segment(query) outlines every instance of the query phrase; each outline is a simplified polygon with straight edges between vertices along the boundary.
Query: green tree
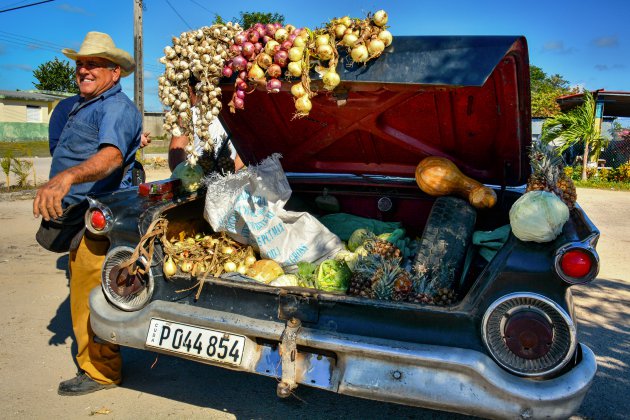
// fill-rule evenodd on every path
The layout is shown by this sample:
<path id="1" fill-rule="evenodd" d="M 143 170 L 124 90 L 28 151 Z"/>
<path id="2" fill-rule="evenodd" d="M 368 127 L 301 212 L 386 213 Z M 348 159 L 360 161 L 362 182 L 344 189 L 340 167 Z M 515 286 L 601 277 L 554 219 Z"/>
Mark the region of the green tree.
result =
<path id="1" fill-rule="evenodd" d="M 76 83 L 75 72 L 75 67 L 65 60 L 61 61 L 55 56 L 54 60 L 40 64 L 33 74 L 39 83 L 32 83 L 36 88 L 41 90 L 45 90 L 74 93 L 80 93 Z"/>
<path id="2" fill-rule="evenodd" d="M 532 116 L 537 117 L 551 117 L 560 113 L 560 108 L 555 100 L 561 96 L 571 94 L 578 93 L 578 88 L 571 88 L 569 82 L 564 79 L 561 75 L 557 74 L 549 76 L 539 67 L 532 65 L 530 67 L 531 99 Z"/>
<path id="3" fill-rule="evenodd" d="M 278 22 L 284 25 L 284 16 L 278 13 L 252 12 L 241 12 L 239 17 L 234 17 L 233 22 L 237 23 L 243 28 L 247 29 L 259 22 L 263 24 L 272 23 Z M 214 24 L 224 24 L 225 20 L 219 15 L 215 14 Z"/>
<path id="4" fill-rule="evenodd" d="M 557 146 L 556 150 L 559 155 L 572 146 L 577 143 L 583 143 L 584 147 L 582 162 L 582 180 L 587 180 L 587 166 L 590 150 L 594 150 L 596 157 L 603 146 L 607 145 L 608 140 L 601 136 L 600 130 L 596 122 L 596 104 L 591 92 L 585 90 L 583 104 L 565 113 L 560 113 L 548 119 L 543 123 L 541 140 L 546 143 L 553 142 Z"/>

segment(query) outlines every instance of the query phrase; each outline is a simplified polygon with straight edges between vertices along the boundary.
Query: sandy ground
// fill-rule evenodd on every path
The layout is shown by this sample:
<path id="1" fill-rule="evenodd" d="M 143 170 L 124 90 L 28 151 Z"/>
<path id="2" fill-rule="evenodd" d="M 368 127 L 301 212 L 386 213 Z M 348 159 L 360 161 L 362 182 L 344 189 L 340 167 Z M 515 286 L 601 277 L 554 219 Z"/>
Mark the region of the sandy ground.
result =
<path id="1" fill-rule="evenodd" d="M 13 419 L 32 418 L 82 419 L 94 415 L 112 419 L 195 418 L 385 418 L 462 418 L 452 415 L 342 396 L 305 387 L 298 388 L 299 400 L 280 400 L 275 397 L 276 380 L 216 368 L 149 352 L 123 349 L 125 381 L 122 387 L 79 397 L 59 397 L 56 392 L 58 383 L 73 376 L 76 369 L 72 358 L 73 342 L 69 315 L 67 267 L 67 255 L 47 252 L 35 244 L 34 235 L 39 221 L 33 218 L 30 200 L 0 201 L 0 326 L 0 417 Z M 579 190 L 579 201 L 603 233 L 598 248 L 602 262 L 599 278 L 593 284 L 574 288 L 580 327 L 580 340 L 592 348 L 597 356 L 599 368 L 596 380 L 576 418 L 628 418 L 630 387 L 627 374 L 630 357 L 630 290 L 628 276 L 630 269 L 630 193 L 598 190 Z M 149 180 L 168 177 L 168 170 L 149 171 Z"/>

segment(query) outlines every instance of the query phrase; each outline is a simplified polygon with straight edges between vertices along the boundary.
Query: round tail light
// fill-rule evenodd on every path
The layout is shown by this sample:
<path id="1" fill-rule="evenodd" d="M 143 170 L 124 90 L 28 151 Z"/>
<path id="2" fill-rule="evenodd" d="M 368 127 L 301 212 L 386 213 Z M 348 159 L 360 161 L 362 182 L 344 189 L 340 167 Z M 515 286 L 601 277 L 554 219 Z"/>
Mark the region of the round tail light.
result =
<path id="1" fill-rule="evenodd" d="M 564 281 L 570 284 L 583 284 L 591 281 L 596 278 L 599 270 L 599 259 L 595 250 L 591 247 L 586 247 L 581 245 L 569 244 L 557 250 L 555 258 L 555 270 L 558 276 Z"/>
<path id="2" fill-rule="evenodd" d="M 528 377 L 543 377 L 551 375 L 564 367 L 574 355 L 577 344 L 575 327 L 571 318 L 558 304 L 541 295 L 523 292 L 506 295 L 493 303 L 485 312 L 482 323 L 482 339 L 489 353 L 501 367 L 517 375 Z"/>
<path id="3" fill-rule="evenodd" d="M 106 221 L 104 213 L 99 209 L 95 209 L 91 211 L 90 218 L 90 223 L 92 227 L 96 230 L 101 231 L 106 227 Z"/>
<path id="4" fill-rule="evenodd" d="M 88 196 L 88 200 L 91 205 L 85 215 L 85 223 L 88 230 L 92 233 L 98 235 L 104 235 L 112 228 L 114 219 L 111 211 L 108 207 L 93 199 Z"/>
<path id="5" fill-rule="evenodd" d="M 120 309 L 127 311 L 133 311 L 138 310 L 145 306 L 150 300 L 153 294 L 154 286 L 153 276 L 151 270 L 147 270 L 146 274 L 136 276 L 132 276 L 125 274 L 121 275 L 120 270 L 121 264 L 129 260 L 134 253 L 134 249 L 127 246 L 121 246 L 111 249 L 107 254 L 103 266 L 101 278 L 102 289 L 109 302 Z M 146 269 L 146 260 L 142 256 L 138 263 L 144 264 Z"/>

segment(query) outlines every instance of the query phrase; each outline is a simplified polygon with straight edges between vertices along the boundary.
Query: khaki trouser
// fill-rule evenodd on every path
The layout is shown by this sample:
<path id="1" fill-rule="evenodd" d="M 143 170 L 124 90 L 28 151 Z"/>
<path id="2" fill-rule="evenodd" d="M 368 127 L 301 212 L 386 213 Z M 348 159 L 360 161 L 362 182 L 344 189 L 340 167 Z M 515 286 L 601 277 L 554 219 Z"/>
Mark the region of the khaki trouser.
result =
<path id="1" fill-rule="evenodd" d="M 88 237 L 89 233 L 85 234 L 77 250 L 71 250 L 69 257 L 70 279 L 70 297 L 71 313 L 73 328 L 78 348 L 78 352 L 76 357 L 79 367 L 92 379 L 102 384 L 121 383 L 122 360 L 120 355 L 119 346 L 107 343 L 102 344 L 94 342 L 94 334 L 90 325 L 89 295 L 91 290 L 101 284 L 101 271 L 105 255 L 109 245 L 107 240 L 99 240 Z"/>

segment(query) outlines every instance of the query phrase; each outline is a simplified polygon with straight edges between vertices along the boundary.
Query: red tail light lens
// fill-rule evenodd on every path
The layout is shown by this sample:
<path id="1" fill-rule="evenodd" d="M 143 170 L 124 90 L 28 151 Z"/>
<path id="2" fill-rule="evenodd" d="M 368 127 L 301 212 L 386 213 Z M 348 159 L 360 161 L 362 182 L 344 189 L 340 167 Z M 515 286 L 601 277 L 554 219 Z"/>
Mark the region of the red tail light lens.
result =
<path id="1" fill-rule="evenodd" d="M 587 242 L 572 242 L 564 245 L 556 250 L 554 261 L 554 268 L 557 276 L 567 283 L 572 285 L 577 284 L 583 284 L 591 281 L 595 279 L 599 271 L 599 257 L 595 249 L 594 245 Z"/>
<path id="2" fill-rule="evenodd" d="M 589 254 L 582 250 L 574 249 L 565 253 L 561 258 L 560 265 L 563 272 L 568 276 L 575 278 L 580 278 L 584 277 L 590 273 L 593 265 L 593 263 Z"/>
<path id="3" fill-rule="evenodd" d="M 91 225 L 95 230 L 100 231 L 102 230 L 106 227 L 107 223 L 106 218 L 104 214 L 101 210 L 97 208 L 98 209 L 93 209 L 90 215 L 90 221 Z"/>
<path id="4" fill-rule="evenodd" d="M 546 317 L 541 314 L 531 310 L 522 310 L 509 317 L 505 325 L 505 336 L 506 344 L 511 352 L 524 359 L 537 359 L 544 356 L 548 353 L 553 341 L 553 326 Z"/>

